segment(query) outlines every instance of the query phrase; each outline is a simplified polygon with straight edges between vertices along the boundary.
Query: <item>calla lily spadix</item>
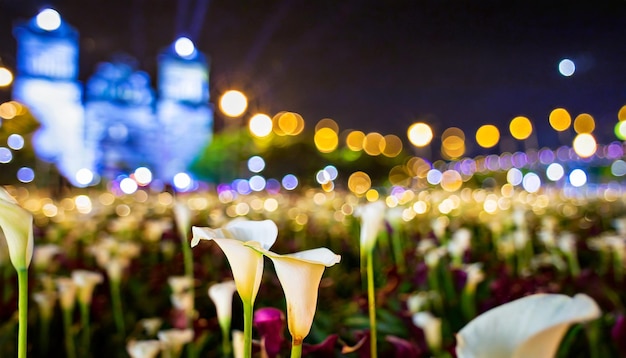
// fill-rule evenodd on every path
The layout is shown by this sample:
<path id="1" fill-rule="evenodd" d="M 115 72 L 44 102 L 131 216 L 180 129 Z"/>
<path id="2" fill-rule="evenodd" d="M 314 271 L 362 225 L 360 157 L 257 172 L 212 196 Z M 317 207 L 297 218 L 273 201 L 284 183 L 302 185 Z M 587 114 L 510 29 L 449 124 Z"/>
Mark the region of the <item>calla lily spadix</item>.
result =
<path id="1" fill-rule="evenodd" d="M 494 358 L 507 357 L 519 358 L 524 357 L 553 357 L 557 351 L 563 337 L 572 324 L 593 320 L 599 317 L 601 312 L 595 301 L 585 294 L 578 294 L 573 297 L 560 294 L 535 294 L 502 305 L 487 311 L 470 322 L 457 334 L 457 343 L 456 352 L 458 357 L 463 358 L 486 357 Z"/>
<path id="2" fill-rule="evenodd" d="M 247 242 L 258 242 L 262 248 L 269 249 L 276 240 L 278 233 L 278 228 L 272 220 L 257 221 L 235 220 L 228 223 L 225 227 L 216 229 L 196 227 L 192 227 L 193 237 L 191 243 L 192 247 L 196 246 L 200 239 L 215 241 L 223 251 L 229 261 L 238 292 L 243 301 L 254 301 L 258 292 L 263 272 L 263 258 L 262 254 L 244 245 Z"/>
<path id="3" fill-rule="evenodd" d="M 341 256 L 335 254 L 327 248 L 320 248 L 302 251 L 296 253 L 283 255 L 277 254 L 254 245 L 250 242 L 249 246 L 269 257 L 274 264 L 276 273 L 282 286 L 286 299 L 288 328 L 292 337 L 293 345 L 301 345 L 303 340 L 309 333 L 316 309 L 319 285 L 325 268 L 340 262 Z"/>
<path id="4" fill-rule="evenodd" d="M 6 239 L 9 252 L 10 259 L 16 270 L 20 270 L 27 269 L 32 259 L 34 243 L 33 234 L 33 218 L 31 213 L 19 206 L 17 202 L 4 188 L 0 187 L 0 227 Z"/>

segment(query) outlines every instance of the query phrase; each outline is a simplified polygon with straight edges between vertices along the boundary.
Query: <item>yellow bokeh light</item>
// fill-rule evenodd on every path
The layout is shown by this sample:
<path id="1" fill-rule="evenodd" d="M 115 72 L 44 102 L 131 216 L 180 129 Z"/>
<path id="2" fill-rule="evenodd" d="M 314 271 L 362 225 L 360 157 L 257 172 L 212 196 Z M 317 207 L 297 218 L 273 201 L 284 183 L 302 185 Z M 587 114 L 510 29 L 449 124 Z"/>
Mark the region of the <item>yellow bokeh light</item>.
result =
<path id="1" fill-rule="evenodd" d="M 583 158 L 587 158 L 592 156 L 596 152 L 597 148 L 597 143 L 595 139 L 592 134 L 586 133 L 581 133 L 574 138 L 573 144 L 573 148 L 577 155 Z"/>
<path id="2" fill-rule="evenodd" d="M 337 148 L 339 140 L 336 132 L 332 129 L 328 127 L 324 127 L 315 132 L 314 141 L 317 148 L 320 152 L 325 153 L 329 153 L 333 151 Z"/>
<path id="3" fill-rule="evenodd" d="M 514 138 L 520 140 L 524 140 L 531 136 L 533 130 L 531 121 L 527 117 L 519 116 L 512 119 L 509 125 L 509 129 L 511 134 Z"/>
<path id="4" fill-rule="evenodd" d="M 220 99 L 219 106 L 221 112 L 230 117 L 239 117 L 244 113 L 247 108 L 248 102 L 246 96 L 242 92 L 235 90 L 231 90 L 224 93 Z"/>
<path id="5" fill-rule="evenodd" d="M 5 102 L 1 104 L 0 105 L 0 118 L 5 119 L 13 119 L 18 113 L 18 109 L 16 105 L 12 101 L 10 102 Z"/>
<path id="6" fill-rule="evenodd" d="M 379 195 L 378 191 L 374 189 L 371 189 L 366 192 L 365 196 L 368 201 L 371 202 L 377 201 L 379 199 Z"/>
<path id="7" fill-rule="evenodd" d="M 465 138 L 465 133 L 460 128 L 456 127 L 450 127 L 445 130 L 442 134 L 442 140 L 444 140 L 449 137 L 457 137 L 463 140 L 464 141 L 466 137 Z"/>
<path id="8" fill-rule="evenodd" d="M 488 124 L 489 125 L 484 125 L 479 128 L 476 133 L 476 140 L 479 146 L 486 148 L 491 148 L 498 144 L 500 138 L 500 134 L 498 129 L 496 126 Z"/>
<path id="9" fill-rule="evenodd" d="M 363 141 L 363 150 L 368 154 L 372 156 L 376 156 L 381 154 L 381 146 L 385 147 L 384 138 L 381 134 L 376 132 L 371 132 L 373 133 L 368 133 L 365 137 Z"/>
<path id="10" fill-rule="evenodd" d="M 625 105 L 621 107 L 621 108 L 618 112 L 618 119 L 619 121 L 623 121 L 626 120 L 626 105 Z"/>
<path id="11" fill-rule="evenodd" d="M 443 189 L 448 192 L 452 192 L 456 191 L 461 188 L 463 183 L 462 178 L 460 173 L 455 170 L 447 170 L 442 173 L 441 182 L 440 184 Z"/>
<path id="12" fill-rule="evenodd" d="M 465 151 L 465 144 L 464 139 L 455 135 L 451 135 L 442 140 L 441 152 L 444 157 L 448 159 L 455 159 L 460 157 L 464 155 Z"/>
<path id="13" fill-rule="evenodd" d="M 249 124 L 249 129 L 252 135 L 259 137 L 264 137 L 269 135 L 272 131 L 273 124 L 272 120 L 268 115 L 259 113 L 255 115 L 250 119 Z"/>
<path id="14" fill-rule="evenodd" d="M 407 186 L 411 183 L 412 177 L 408 172 L 404 165 L 395 165 L 390 171 L 388 176 L 389 180 L 392 185 L 403 186 Z"/>
<path id="15" fill-rule="evenodd" d="M 371 187 L 371 181 L 370 176 L 363 172 L 359 171 L 351 174 L 348 180 L 348 186 L 350 190 L 355 194 L 360 196 L 366 193 Z"/>
<path id="16" fill-rule="evenodd" d="M 339 127 L 337 123 L 333 119 L 327 118 L 323 118 L 325 119 L 322 119 L 316 124 L 315 129 L 316 132 L 320 130 L 322 128 L 330 128 L 338 134 L 339 132 Z"/>
<path id="17" fill-rule="evenodd" d="M 393 158 L 399 155 L 402 151 L 403 147 L 402 140 L 396 135 L 391 134 L 384 136 L 382 143 L 384 142 L 385 146 L 380 148 L 381 151 L 384 156 Z"/>
<path id="18" fill-rule="evenodd" d="M 595 128 L 595 120 L 591 115 L 586 113 L 582 113 L 575 118 L 574 123 L 574 128 L 575 132 L 579 134 L 588 133 L 592 133 Z"/>
<path id="19" fill-rule="evenodd" d="M 430 126 L 424 123 L 420 122 L 416 122 L 409 127 L 407 131 L 407 136 L 410 142 L 415 146 L 419 147 L 423 147 L 427 145 L 432 141 L 433 137 L 433 132 Z"/>
<path id="20" fill-rule="evenodd" d="M 363 143 L 365 138 L 365 134 L 363 132 L 359 131 L 352 131 L 347 135 L 346 140 L 346 145 L 350 150 L 355 151 L 359 151 L 363 149 Z"/>
<path id="21" fill-rule="evenodd" d="M 418 177 L 419 178 L 426 178 L 428 171 L 432 168 L 430 163 L 423 159 L 419 157 L 411 157 L 407 162 L 406 167 L 409 175 Z"/>
<path id="22" fill-rule="evenodd" d="M 564 131 L 568 129 L 571 125 L 571 117 L 569 113 L 566 109 L 562 108 L 557 108 L 552 110 L 549 116 L 549 122 L 552 128 L 557 131 Z"/>

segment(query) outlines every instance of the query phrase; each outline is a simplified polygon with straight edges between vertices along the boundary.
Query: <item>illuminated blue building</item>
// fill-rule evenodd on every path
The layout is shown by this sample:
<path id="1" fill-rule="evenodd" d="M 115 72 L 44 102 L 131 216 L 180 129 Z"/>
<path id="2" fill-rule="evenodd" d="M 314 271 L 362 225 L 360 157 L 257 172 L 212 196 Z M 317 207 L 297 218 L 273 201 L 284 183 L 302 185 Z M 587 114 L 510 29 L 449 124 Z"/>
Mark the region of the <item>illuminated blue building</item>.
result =
<path id="1" fill-rule="evenodd" d="M 189 39 L 181 38 L 165 50 L 158 58 L 158 91 L 151 89 L 149 74 L 137 69 L 132 58 L 118 58 L 100 64 L 93 75 L 87 81 L 83 104 L 83 89 L 77 78 L 78 70 L 78 32 L 62 21 L 56 11 L 47 9 L 27 23 L 17 26 L 14 31 L 18 44 L 18 63 L 13 98 L 28 106 L 43 126 L 34 137 L 35 152 L 43 160 L 55 163 L 63 175 L 75 185 L 88 185 L 94 183 L 99 175 L 111 179 L 132 173 L 138 167 L 148 167 L 156 178 L 169 183 L 176 174 L 186 171 L 191 162 L 212 137 L 213 111 L 209 104 L 207 61 Z M 77 173 L 85 173 L 85 170 L 98 175 L 77 177 Z"/>

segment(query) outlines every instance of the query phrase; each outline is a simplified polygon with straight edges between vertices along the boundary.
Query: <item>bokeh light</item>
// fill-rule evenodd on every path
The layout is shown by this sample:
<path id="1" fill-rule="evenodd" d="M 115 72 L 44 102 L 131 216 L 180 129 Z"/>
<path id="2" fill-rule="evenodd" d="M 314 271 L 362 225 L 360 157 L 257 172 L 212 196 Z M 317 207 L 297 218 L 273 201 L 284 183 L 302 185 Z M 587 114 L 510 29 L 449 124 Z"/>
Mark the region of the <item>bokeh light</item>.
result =
<path id="1" fill-rule="evenodd" d="M 518 140 L 524 140 L 528 138 L 532 133 L 533 129 L 531 121 L 527 117 L 521 116 L 517 116 L 510 121 L 509 128 L 510 132 L 513 137 Z"/>
<path id="2" fill-rule="evenodd" d="M 17 172 L 17 178 L 19 181 L 24 183 L 28 183 L 33 181 L 35 177 L 35 173 L 33 169 L 29 167 L 21 167 Z"/>
<path id="3" fill-rule="evenodd" d="M 617 122 L 614 128 L 614 132 L 617 138 L 621 140 L 626 140 L 626 121 L 622 121 L 624 120 Z"/>
<path id="4" fill-rule="evenodd" d="M 179 190 L 184 191 L 190 188 L 192 183 L 191 177 L 186 173 L 182 172 L 176 174 L 173 179 L 173 185 Z"/>
<path id="5" fill-rule="evenodd" d="M 288 135 L 293 136 L 300 134 L 304 129 L 304 120 L 300 114 L 293 112 L 280 112 L 274 116 L 273 121 L 273 129 L 276 134 L 282 136 Z"/>
<path id="6" fill-rule="evenodd" d="M 363 144 L 365 137 L 365 133 L 361 131 L 355 130 L 356 131 L 352 131 L 347 135 L 346 140 L 346 145 L 350 150 L 355 151 L 361 151 L 363 148 Z"/>
<path id="7" fill-rule="evenodd" d="M 135 180 L 134 180 L 130 178 L 125 178 L 120 181 L 119 186 L 121 191 L 126 194 L 131 194 L 137 191 L 138 187 L 138 185 Z"/>
<path id="8" fill-rule="evenodd" d="M 541 185 L 541 181 L 540 177 L 536 174 L 532 172 L 528 172 L 530 173 L 525 174 L 522 181 L 522 186 L 526 191 L 530 193 L 534 193 L 538 191 L 540 189 Z"/>
<path id="9" fill-rule="evenodd" d="M 433 137 L 433 132 L 431 128 L 428 124 L 421 122 L 416 122 L 409 127 L 407 131 L 407 136 L 410 142 L 415 146 L 419 147 L 423 147 L 427 145 L 432 141 Z"/>
<path id="10" fill-rule="evenodd" d="M 382 141 L 380 143 L 381 148 L 380 149 L 384 156 L 392 158 L 398 156 L 402 151 L 403 147 L 402 140 L 398 136 L 391 134 L 384 136 Z M 384 148 L 383 146 L 384 143 Z"/>
<path id="11" fill-rule="evenodd" d="M 459 128 L 455 127 L 450 127 L 445 130 L 442 134 L 441 152 L 444 158 L 451 159 L 455 159 L 460 157 L 464 155 L 466 150 L 465 141 L 465 135 L 463 131 Z"/>
<path id="12" fill-rule="evenodd" d="M 24 137 L 18 134 L 11 134 L 7 139 L 7 144 L 11 149 L 15 150 L 19 150 L 23 148 L 25 143 Z"/>
<path id="13" fill-rule="evenodd" d="M 13 81 L 13 76 L 12 72 L 8 69 L 4 67 L 0 66 L 0 87 L 5 87 L 10 85 Z"/>
<path id="14" fill-rule="evenodd" d="M 380 142 L 384 142 L 384 137 L 379 133 L 375 132 L 371 132 L 366 135 L 363 141 L 363 150 L 369 155 L 373 156 L 377 156 L 381 154 L 381 145 L 383 148 L 385 144 Z"/>
<path id="15" fill-rule="evenodd" d="M 586 184 L 587 182 L 587 174 L 581 169 L 575 169 L 570 172 L 569 179 L 570 184 L 575 187 L 580 187 Z"/>
<path id="16" fill-rule="evenodd" d="M 626 175 L 626 162 L 620 159 L 621 160 L 617 160 L 611 164 L 611 174 L 615 176 L 622 176 Z"/>
<path id="17" fill-rule="evenodd" d="M 265 161 L 262 157 L 258 156 L 253 156 L 248 159 L 247 165 L 248 169 L 248 170 L 254 173 L 258 173 L 265 169 Z"/>
<path id="18" fill-rule="evenodd" d="M 597 144 L 595 138 L 591 134 L 583 133 L 576 136 L 573 142 L 573 148 L 577 155 L 583 158 L 587 158 L 592 156 L 596 152 L 597 148 Z"/>
<path id="19" fill-rule="evenodd" d="M 13 158 L 13 154 L 12 154 L 11 150 L 5 147 L 0 147 L 0 163 L 5 164 L 11 162 Z"/>
<path id="20" fill-rule="evenodd" d="M 567 77 L 572 76 L 575 72 L 576 67 L 574 62 L 571 60 L 566 58 L 560 61 L 558 67 L 560 74 Z"/>
<path id="21" fill-rule="evenodd" d="M 273 127 L 273 123 L 271 118 L 267 114 L 257 113 L 250 119 L 248 127 L 250 132 L 252 135 L 260 138 L 268 136 L 272 131 Z"/>
<path id="22" fill-rule="evenodd" d="M 507 175 L 507 182 L 512 185 L 516 186 L 522 183 L 523 178 L 523 174 L 519 169 L 515 168 L 512 168 L 508 170 Z"/>
<path id="23" fill-rule="evenodd" d="M 441 183 L 442 177 L 442 172 L 437 169 L 432 169 L 428 171 L 426 178 L 428 183 L 432 185 L 436 185 L 440 183 Z"/>
<path id="24" fill-rule="evenodd" d="M 298 185 L 298 180 L 296 176 L 292 174 L 288 174 L 283 177 L 281 182 L 283 187 L 287 190 L 294 190 Z"/>
<path id="25" fill-rule="evenodd" d="M 153 178 L 153 177 L 152 173 L 150 169 L 146 167 L 138 167 L 134 172 L 133 177 L 137 183 L 141 186 L 145 186 L 151 183 Z"/>
<path id="26" fill-rule="evenodd" d="M 18 107 L 14 104 L 18 102 L 9 101 L 11 102 L 5 102 L 1 104 L 0 105 L 0 118 L 3 119 L 13 119 L 17 114 L 18 116 Z"/>
<path id="27" fill-rule="evenodd" d="M 81 185 L 86 186 L 92 183 L 94 179 L 94 173 L 90 170 L 86 168 L 81 168 L 76 172 L 75 177 L 77 183 Z"/>
<path id="28" fill-rule="evenodd" d="M 266 186 L 266 182 L 265 178 L 259 175 L 253 175 L 249 180 L 249 185 L 251 190 L 259 192 L 260 191 L 264 190 Z"/>
<path id="29" fill-rule="evenodd" d="M 561 179 L 564 175 L 564 169 L 562 165 L 558 163 L 551 163 L 546 169 L 546 176 L 549 180 L 553 181 L 557 181 Z"/>
<path id="30" fill-rule="evenodd" d="M 484 148 L 491 148 L 498 144 L 500 137 L 500 133 L 497 127 L 493 125 L 487 124 L 482 126 L 478 128 L 475 135 L 477 144 Z"/>
<path id="31" fill-rule="evenodd" d="M 61 23 L 61 18 L 59 13 L 55 10 L 49 8 L 41 11 L 36 17 L 36 22 L 37 26 L 46 31 L 52 31 L 56 30 L 60 27 Z"/>
<path id="32" fill-rule="evenodd" d="M 328 128 L 332 129 L 335 133 L 339 134 L 339 127 L 337 123 L 333 119 L 329 118 L 326 118 L 319 120 L 315 127 L 315 131 L 318 131 L 323 128 Z"/>
<path id="33" fill-rule="evenodd" d="M 337 148 L 339 141 L 338 134 L 331 128 L 327 127 L 323 127 L 315 132 L 314 138 L 314 142 L 319 152 L 325 153 L 329 153 L 333 151 Z"/>
<path id="34" fill-rule="evenodd" d="M 626 121 L 626 105 L 623 105 L 618 112 L 618 120 L 621 121 Z"/>
<path id="35" fill-rule="evenodd" d="M 222 113 L 230 117 L 238 117 L 242 115 L 246 110 L 248 105 L 248 101 L 246 97 L 242 92 L 235 90 L 229 90 L 222 95 L 219 102 L 219 107 Z"/>
<path id="36" fill-rule="evenodd" d="M 177 54 L 181 57 L 185 58 L 189 58 L 191 56 L 196 52 L 195 47 L 193 43 L 189 38 L 185 37 L 180 37 L 175 41 L 174 45 L 174 49 L 176 53 Z"/>
<path id="37" fill-rule="evenodd" d="M 566 109 L 562 108 L 556 108 L 552 110 L 549 116 L 549 122 L 552 128 L 557 131 L 564 131 L 568 129 L 571 125 L 571 117 L 569 113 Z"/>
<path id="38" fill-rule="evenodd" d="M 586 113 L 582 113 L 575 118 L 574 123 L 574 128 L 575 132 L 579 134 L 586 133 L 592 133 L 595 128 L 595 120 L 591 115 Z"/>
<path id="39" fill-rule="evenodd" d="M 461 175 L 458 171 L 454 170 L 447 170 L 442 173 L 440 185 L 441 185 L 442 189 L 448 192 L 452 192 L 456 191 L 461 188 L 463 183 Z"/>
<path id="40" fill-rule="evenodd" d="M 364 195 L 371 187 L 371 180 L 368 174 L 361 171 L 357 171 L 350 175 L 348 182 L 348 186 L 350 190 L 355 194 L 359 196 Z"/>

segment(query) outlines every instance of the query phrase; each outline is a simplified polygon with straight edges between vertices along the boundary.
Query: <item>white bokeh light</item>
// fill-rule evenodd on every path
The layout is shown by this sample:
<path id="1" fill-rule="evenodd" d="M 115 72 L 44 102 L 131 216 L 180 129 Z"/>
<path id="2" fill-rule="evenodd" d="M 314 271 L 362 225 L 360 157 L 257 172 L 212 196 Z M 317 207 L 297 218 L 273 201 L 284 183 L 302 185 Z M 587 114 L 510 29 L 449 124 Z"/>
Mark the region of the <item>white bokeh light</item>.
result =
<path id="1" fill-rule="evenodd" d="M 442 172 L 436 169 L 432 169 L 428 171 L 427 175 L 427 179 L 428 183 L 432 185 L 436 185 L 440 183 L 442 179 Z"/>
<path id="2" fill-rule="evenodd" d="M 21 135 L 17 134 L 11 134 L 7 139 L 7 144 L 11 149 L 15 150 L 19 150 L 23 148 L 25 143 L 24 139 Z"/>
<path id="3" fill-rule="evenodd" d="M 173 179 L 173 183 L 175 187 L 179 190 L 186 190 L 191 187 L 191 182 L 192 184 L 191 178 L 188 174 L 184 173 L 180 173 L 176 174 Z"/>
<path id="4" fill-rule="evenodd" d="M 76 173 L 75 178 L 77 183 L 81 185 L 86 186 L 93 182 L 94 176 L 93 172 L 90 170 L 86 168 L 80 168 Z"/>
<path id="5" fill-rule="evenodd" d="M 558 66 L 560 74 L 567 77 L 572 76 L 575 72 L 576 67 L 573 61 L 569 59 L 564 59 L 559 62 L 559 66 Z"/>
<path id="6" fill-rule="evenodd" d="M 516 186 L 522 183 L 523 176 L 522 172 L 519 169 L 515 168 L 511 168 L 507 173 L 507 182 L 512 185 Z"/>
<path id="7" fill-rule="evenodd" d="M 174 48 L 177 54 L 180 56 L 185 58 L 193 55 L 195 51 L 195 47 L 193 43 L 189 38 L 185 37 L 181 37 L 176 40 L 174 44 Z"/>
<path id="8" fill-rule="evenodd" d="M 561 179 L 563 177 L 564 173 L 564 169 L 562 165 L 558 163 L 552 163 L 547 167 L 546 171 L 546 175 L 549 180 L 553 181 L 557 181 Z"/>
<path id="9" fill-rule="evenodd" d="M 536 192 L 540 189 L 541 185 L 541 180 L 540 178 L 537 174 L 530 172 L 523 176 L 522 185 L 523 187 L 527 192 L 532 193 Z"/>
<path id="10" fill-rule="evenodd" d="M 266 183 L 266 179 L 259 175 L 254 175 L 256 176 L 252 176 L 249 180 L 249 185 L 251 190 L 256 191 L 261 191 L 265 189 Z"/>
<path id="11" fill-rule="evenodd" d="M 248 166 L 249 171 L 250 171 L 254 173 L 258 173 L 262 171 L 265 167 L 265 162 L 263 158 L 259 156 L 253 156 L 248 159 L 247 167 Z"/>
<path id="12" fill-rule="evenodd" d="M 134 177 L 137 182 L 140 186 L 145 186 L 151 183 L 153 178 L 152 173 L 148 168 L 144 167 L 140 167 L 136 169 L 134 173 Z"/>
<path id="13" fill-rule="evenodd" d="M 125 178 L 120 181 L 120 189 L 126 194 L 133 194 L 138 189 L 138 185 L 136 181 L 130 178 Z"/>
<path id="14" fill-rule="evenodd" d="M 59 28 L 61 24 L 61 19 L 60 14 L 56 11 L 52 9 L 48 8 L 49 9 L 45 9 L 38 14 L 36 18 L 36 22 L 37 26 L 44 30 L 49 31 L 53 31 Z"/>
<path id="15" fill-rule="evenodd" d="M 569 175 L 569 180 L 572 186 L 576 187 L 580 187 L 586 184 L 587 182 L 587 176 L 585 172 L 581 169 L 574 169 Z"/>

